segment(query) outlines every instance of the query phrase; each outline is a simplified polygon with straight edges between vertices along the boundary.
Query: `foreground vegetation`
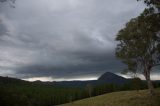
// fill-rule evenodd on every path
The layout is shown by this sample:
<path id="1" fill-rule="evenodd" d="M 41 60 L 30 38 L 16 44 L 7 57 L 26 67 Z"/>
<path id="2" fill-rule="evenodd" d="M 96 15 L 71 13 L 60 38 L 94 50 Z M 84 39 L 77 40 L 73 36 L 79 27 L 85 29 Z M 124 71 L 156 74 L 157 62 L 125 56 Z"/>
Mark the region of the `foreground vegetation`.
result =
<path id="1" fill-rule="evenodd" d="M 68 87 L 56 86 L 53 81 L 53 83 L 45 82 L 29 82 L 17 79 L 5 77 L 0 77 L 0 106 L 52 106 L 67 103 L 71 103 L 78 100 L 95 96 L 112 92 L 117 92 L 119 91 L 139 89 L 139 90 L 146 89 L 146 83 L 142 81 L 135 83 L 136 82 L 132 79 L 134 81 L 130 81 L 129 83 L 122 85 L 107 84 L 103 85 L 95 86 L 88 85 L 85 87 L 80 88 L 74 87 Z M 160 87 L 160 83 L 159 82 L 155 82 L 155 87 Z M 95 99 L 98 100 L 94 102 L 101 103 L 101 98 L 99 99 Z M 122 95 L 117 95 L 119 96 L 118 98 Z M 105 101 L 103 98 L 102 101 L 104 100 Z M 82 105 L 85 106 L 87 105 Z"/>
<path id="2" fill-rule="evenodd" d="M 60 106 L 136 106 L 134 105 L 139 106 L 160 106 L 160 88 L 159 88 L 157 89 L 156 90 L 156 96 L 150 96 L 147 90 L 142 90 L 138 92 L 136 91 L 125 91 L 110 93 L 103 95 L 82 100 L 66 104 Z"/>
<path id="3" fill-rule="evenodd" d="M 71 88 L 59 87 L 45 83 L 44 84 L 42 83 L 38 84 L 33 82 L 28 82 L 17 79 L 8 78 L 4 78 L 0 77 L 0 106 L 51 106 L 69 102 L 70 101 L 70 97 L 74 96 L 75 97 L 74 100 L 76 100 L 84 98 L 83 95 L 85 96 L 84 91 L 78 88 Z"/>

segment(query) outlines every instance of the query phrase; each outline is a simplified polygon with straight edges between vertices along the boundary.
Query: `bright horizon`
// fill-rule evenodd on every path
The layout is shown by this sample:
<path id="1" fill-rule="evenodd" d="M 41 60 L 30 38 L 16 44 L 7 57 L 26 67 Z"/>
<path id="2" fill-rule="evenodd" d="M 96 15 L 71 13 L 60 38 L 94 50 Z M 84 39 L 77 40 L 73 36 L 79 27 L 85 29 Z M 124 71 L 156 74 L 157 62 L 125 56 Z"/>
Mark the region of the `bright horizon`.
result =
<path id="1" fill-rule="evenodd" d="M 85 81 L 92 80 L 96 80 L 101 76 L 90 76 L 92 77 L 87 78 L 89 77 L 79 78 L 73 78 L 63 79 L 65 78 L 57 79 L 58 78 L 55 79 L 51 77 L 37 77 L 33 78 L 23 79 L 24 80 L 33 82 L 31 81 L 41 81 L 45 82 L 50 81 Z M 153 80 L 160 80 L 160 76 L 159 78 L 160 74 L 155 74 L 153 75 L 152 73 L 151 78 Z M 116 74 L 125 78 L 133 78 L 129 75 Z M 141 80 L 146 80 L 143 75 L 139 75 L 141 74 L 137 75 L 140 79 L 141 77 Z"/>

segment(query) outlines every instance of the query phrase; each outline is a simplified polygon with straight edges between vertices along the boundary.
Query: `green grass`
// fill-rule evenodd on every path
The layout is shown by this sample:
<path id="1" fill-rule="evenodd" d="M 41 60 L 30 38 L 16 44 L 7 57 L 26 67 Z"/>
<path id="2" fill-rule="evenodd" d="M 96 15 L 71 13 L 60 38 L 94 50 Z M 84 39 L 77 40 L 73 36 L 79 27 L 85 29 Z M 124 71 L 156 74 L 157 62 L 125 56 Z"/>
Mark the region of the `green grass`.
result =
<path id="1" fill-rule="evenodd" d="M 62 105 L 59 106 L 160 106 L 160 88 L 158 89 L 156 89 L 156 95 L 155 97 L 151 97 L 148 92 L 147 90 L 143 90 L 138 92 L 136 91 L 128 91 L 116 92 L 110 93 L 103 95 L 99 96 L 86 99 L 81 100 L 66 104 Z"/>

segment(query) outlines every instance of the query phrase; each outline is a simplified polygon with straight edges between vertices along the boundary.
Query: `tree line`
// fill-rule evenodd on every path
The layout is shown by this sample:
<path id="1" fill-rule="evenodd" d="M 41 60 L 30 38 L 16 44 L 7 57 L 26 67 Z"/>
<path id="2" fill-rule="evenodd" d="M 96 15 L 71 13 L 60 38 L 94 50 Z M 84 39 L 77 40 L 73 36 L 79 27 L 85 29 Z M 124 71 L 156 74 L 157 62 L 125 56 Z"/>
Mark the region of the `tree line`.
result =
<path id="1" fill-rule="evenodd" d="M 53 84 L 54 85 L 49 85 L 40 83 L 38 84 L 33 82 L 29 82 L 23 81 L 16 79 L 4 78 L 6 79 L 0 79 L 0 106 L 52 106 L 66 103 L 73 102 L 76 100 L 78 100 L 95 96 L 100 95 L 107 93 L 118 91 L 131 90 L 137 90 L 146 89 L 147 87 L 147 85 L 145 81 L 141 81 L 140 79 L 133 79 L 129 81 L 130 82 L 123 85 L 107 84 L 106 84 L 94 86 L 90 84 L 86 85 L 86 87 L 79 88 L 71 87 L 56 86 Z M 157 87 L 160 87 L 160 82 L 158 82 L 156 83 L 153 84 Z"/>

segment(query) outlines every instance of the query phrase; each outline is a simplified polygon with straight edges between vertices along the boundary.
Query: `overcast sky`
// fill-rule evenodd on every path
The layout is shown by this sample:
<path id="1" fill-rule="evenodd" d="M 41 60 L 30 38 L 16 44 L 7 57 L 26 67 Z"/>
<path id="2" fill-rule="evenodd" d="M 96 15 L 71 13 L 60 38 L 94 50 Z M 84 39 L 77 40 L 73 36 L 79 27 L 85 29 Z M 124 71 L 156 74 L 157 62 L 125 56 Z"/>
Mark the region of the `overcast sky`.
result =
<path id="1" fill-rule="evenodd" d="M 124 66 L 120 61 L 115 58 L 115 50 L 116 46 L 115 37 L 117 33 L 120 29 L 124 27 L 125 23 L 131 19 L 139 15 L 144 9 L 144 4 L 136 1 L 137 0 L 69 0 L 16 0 L 15 8 L 11 8 L 8 3 L 0 3 L 0 75 L 4 76 L 8 76 L 31 80 L 76 80 L 80 79 L 81 80 L 94 79 L 98 77 L 105 72 L 108 71 L 116 73 L 120 73 Z"/>

